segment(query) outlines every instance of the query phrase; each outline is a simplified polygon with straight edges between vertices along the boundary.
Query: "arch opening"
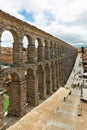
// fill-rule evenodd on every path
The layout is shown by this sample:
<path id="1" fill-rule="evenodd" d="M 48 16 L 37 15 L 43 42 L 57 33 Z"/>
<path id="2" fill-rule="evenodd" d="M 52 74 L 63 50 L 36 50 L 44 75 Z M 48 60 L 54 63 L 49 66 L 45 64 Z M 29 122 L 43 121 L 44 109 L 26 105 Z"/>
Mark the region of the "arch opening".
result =
<path id="1" fill-rule="evenodd" d="M 22 43 L 23 41 L 23 63 L 27 63 L 27 50 L 29 42 L 27 36 L 24 36 Z"/>
<path id="2" fill-rule="evenodd" d="M 56 72 L 55 70 L 56 74 L 56 84 L 57 90 L 59 88 L 58 77 L 59 76 L 58 73 L 58 64 L 56 60 L 55 63 L 55 68 Z"/>
<path id="3" fill-rule="evenodd" d="M 34 80 L 35 80 L 34 76 L 33 69 L 29 68 L 27 71 L 27 78 L 26 76 L 27 80 L 27 101 L 30 106 L 32 103 L 32 97 L 34 93 L 33 87 L 34 89 L 35 84 Z"/>
<path id="4" fill-rule="evenodd" d="M 8 68 L 12 66 L 13 62 L 13 47 L 14 37 L 11 31 L 9 30 L 4 30 L 6 31 L 2 32 L 1 41 L 1 57 L 2 67 L 0 68 L 6 67 L 4 68 Z"/>
<path id="5" fill-rule="evenodd" d="M 35 40 L 35 45 L 36 57 L 35 56 L 37 62 L 38 58 L 38 45 L 39 47 L 38 39 Z"/>
<path id="6" fill-rule="evenodd" d="M 37 73 L 38 77 L 38 86 L 39 98 L 42 99 L 43 99 L 43 95 L 44 97 L 43 92 L 43 83 L 44 85 L 43 81 L 44 83 L 43 79 L 43 75 L 44 77 L 42 67 L 40 64 L 38 67 Z"/>
<path id="7" fill-rule="evenodd" d="M 50 69 L 48 64 L 47 63 L 45 67 L 46 77 L 46 92 L 48 96 L 50 93 Z"/>
<path id="8" fill-rule="evenodd" d="M 55 78 L 54 65 L 52 61 L 51 65 L 52 73 L 52 90 L 55 91 Z"/>

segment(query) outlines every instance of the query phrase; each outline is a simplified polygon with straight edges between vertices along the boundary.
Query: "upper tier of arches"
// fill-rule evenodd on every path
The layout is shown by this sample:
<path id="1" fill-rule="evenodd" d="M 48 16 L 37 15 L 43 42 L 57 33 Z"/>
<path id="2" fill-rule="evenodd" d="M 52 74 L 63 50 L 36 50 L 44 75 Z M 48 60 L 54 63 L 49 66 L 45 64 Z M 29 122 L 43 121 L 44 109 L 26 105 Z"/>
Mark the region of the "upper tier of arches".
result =
<path id="1" fill-rule="evenodd" d="M 45 60 L 49 60 L 51 59 L 58 58 L 60 56 L 65 56 L 70 54 L 72 50 L 72 54 L 76 52 L 77 54 L 77 49 L 74 47 L 55 37 L 35 27 L 12 16 L 0 10 L 0 41 L 1 43 L 2 33 L 6 30 L 8 31 L 12 34 L 13 38 L 13 64 L 16 65 L 14 64 L 18 65 L 23 64 L 23 44 L 24 46 L 23 40 L 26 35 L 27 40 L 28 44 L 27 42 L 27 61 L 25 62 L 30 63 L 41 62 Z M 36 44 L 38 45 L 35 45 Z"/>

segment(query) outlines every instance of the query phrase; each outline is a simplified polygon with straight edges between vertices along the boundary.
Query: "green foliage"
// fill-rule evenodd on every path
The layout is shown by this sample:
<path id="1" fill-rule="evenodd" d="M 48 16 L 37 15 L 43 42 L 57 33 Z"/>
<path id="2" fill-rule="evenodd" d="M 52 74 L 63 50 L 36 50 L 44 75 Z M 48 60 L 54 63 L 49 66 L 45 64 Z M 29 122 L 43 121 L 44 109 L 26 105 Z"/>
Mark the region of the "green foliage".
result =
<path id="1" fill-rule="evenodd" d="M 4 108 L 5 112 L 8 111 L 9 101 L 9 97 L 6 93 L 5 95 Z"/>

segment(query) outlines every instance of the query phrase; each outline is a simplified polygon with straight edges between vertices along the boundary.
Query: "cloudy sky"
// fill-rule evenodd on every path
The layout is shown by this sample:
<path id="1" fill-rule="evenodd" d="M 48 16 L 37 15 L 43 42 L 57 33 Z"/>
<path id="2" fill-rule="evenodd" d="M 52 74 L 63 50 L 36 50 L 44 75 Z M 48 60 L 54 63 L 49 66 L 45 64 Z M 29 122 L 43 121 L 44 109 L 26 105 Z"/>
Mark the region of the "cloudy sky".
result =
<path id="1" fill-rule="evenodd" d="M 83 46 L 87 46 L 87 0 L 0 0 L 0 9 L 16 17 L 33 25 L 63 40 L 75 46 L 76 47 Z"/>

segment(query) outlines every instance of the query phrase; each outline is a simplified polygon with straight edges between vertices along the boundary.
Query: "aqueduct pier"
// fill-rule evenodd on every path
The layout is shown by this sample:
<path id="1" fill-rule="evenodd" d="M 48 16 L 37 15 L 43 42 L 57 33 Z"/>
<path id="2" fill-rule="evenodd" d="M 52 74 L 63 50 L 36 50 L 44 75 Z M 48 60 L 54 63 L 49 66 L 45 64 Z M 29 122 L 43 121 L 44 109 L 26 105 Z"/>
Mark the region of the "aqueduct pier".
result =
<path id="1" fill-rule="evenodd" d="M 22 116 L 26 114 L 26 105 L 27 103 L 32 106 L 35 106 L 39 104 L 39 99 L 43 99 L 42 100 L 46 99 L 47 95 L 50 95 L 55 91 L 61 86 L 64 86 L 71 72 L 74 65 L 77 54 L 77 50 L 76 48 L 53 36 L 39 29 L 8 14 L 0 10 L 0 45 L 1 45 L 1 41 L 2 33 L 6 30 L 10 31 L 12 35 L 14 40 L 13 47 L 13 64 L 11 76 L 11 85 L 9 93 L 9 96 L 10 102 L 8 110 L 8 114 L 16 116 Z M 0 93 L 0 127 L 2 128 L 4 125 L 4 107 L 3 109 L 4 95 L 2 91 Z M 27 55 L 27 63 L 23 63 L 23 40 L 24 36 L 26 36 L 28 40 Z M 36 51 L 35 44 L 36 39 L 38 43 L 38 47 Z M 0 79 L 0 87 L 2 82 Z M 1 47 L 0 48 L 0 55 L 1 53 Z M 0 66 L 1 64 L 1 59 L 0 61 Z"/>

